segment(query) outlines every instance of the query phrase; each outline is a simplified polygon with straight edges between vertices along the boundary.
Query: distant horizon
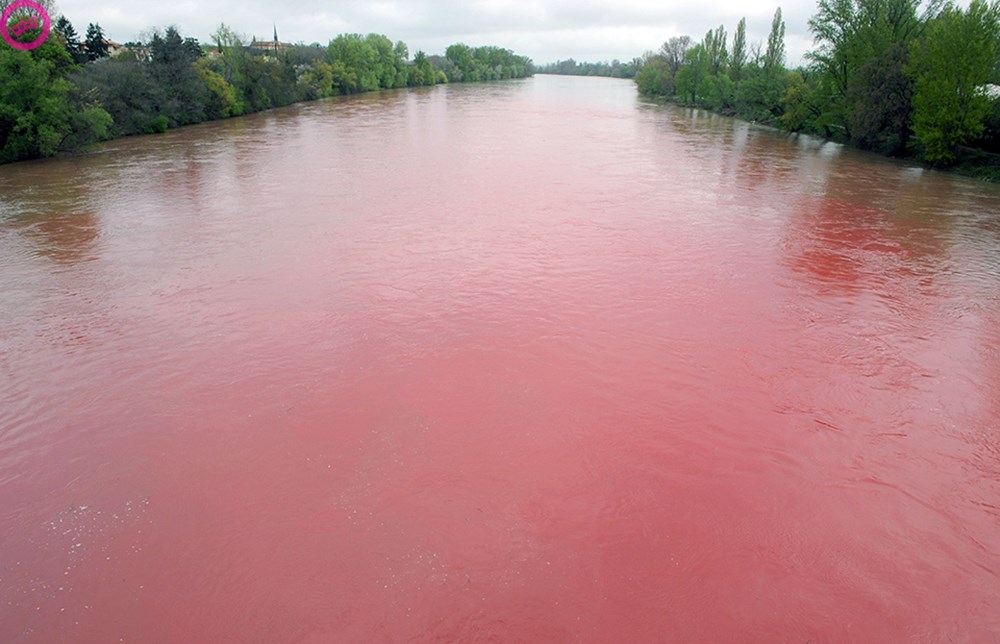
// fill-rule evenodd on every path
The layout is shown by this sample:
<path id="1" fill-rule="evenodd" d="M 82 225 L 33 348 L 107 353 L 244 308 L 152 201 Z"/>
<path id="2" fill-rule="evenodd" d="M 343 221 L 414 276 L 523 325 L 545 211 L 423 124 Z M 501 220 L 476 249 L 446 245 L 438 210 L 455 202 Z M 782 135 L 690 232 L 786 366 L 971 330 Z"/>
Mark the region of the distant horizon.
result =
<path id="1" fill-rule="evenodd" d="M 459 42 L 473 47 L 486 46 L 496 46 L 511 50 L 516 54 L 528 56 L 536 67 L 544 67 L 573 59 L 577 63 L 612 63 L 617 60 L 621 63 L 627 63 L 648 53 L 657 51 L 659 47 L 647 49 L 629 56 L 596 58 L 582 58 L 570 55 L 540 61 L 529 54 L 500 42 L 482 42 L 467 40 L 456 40 L 445 45 L 440 51 L 430 51 L 413 47 L 406 40 L 394 38 L 392 34 L 375 31 L 348 31 L 331 35 L 326 42 L 318 41 L 307 42 L 300 40 L 291 40 L 282 36 L 279 29 L 279 41 L 288 45 L 309 47 L 319 45 L 324 48 L 328 46 L 330 41 L 343 33 L 380 33 L 395 41 L 403 40 L 410 49 L 411 58 L 416 51 L 422 51 L 429 56 L 444 56 L 446 47 Z M 146 40 L 153 31 L 165 29 L 172 26 L 178 29 L 183 36 L 196 38 L 201 45 L 215 45 L 211 35 L 203 38 L 186 31 L 182 25 L 172 23 L 158 28 L 149 28 L 130 38 L 121 38 L 110 32 L 102 23 L 99 23 L 107 39 L 121 44 Z M 273 36 L 262 37 L 257 34 L 238 32 L 246 38 L 246 42 L 273 42 Z M 786 66 L 790 68 L 799 67 L 804 61 L 804 56 L 792 61 L 786 57 Z M 81 27 L 70 19 L 77 31 L 81 33 Z M 692 36 L 692 42 L 698 42 L 701 38 Z M 786 34 L 786 50 L 788 45 L 789 38 Z"/>
<path id="2" fill-rule="evenodd" d="M 459 2 L 455 0 L 367 3 L 360 0 L 345 0 L 334 10 L 318 0 L 305 0 L 296 5 L 296 13 L 309 19 L 292 20 L 287 13 L 259 0 L 229 6 L 225 1 L 215 4 L 209 12 L 190 5 L 154 5 L 131 0 L 116 0 L 98 7 L 80 0 L 63 0 L 55 3 L 54 17 L 64 14 L 81 34 L 89 23 L 99 23 L 109 39 L 122 43 L 147 39 L 152 31 L 174 25 L 182 34 L 207 44 L 221 22 L 248 38 L 271 39 L 275 25 L 281 42 L 324 46 L 342 33 L 378 33 L 407 44 L 412 56 L 417 50 L 442 56 L 449 45 L 461 42 L 473 46 L 497 45 L 528 57 L 539 67 L 573 58 L 576 62 L 626 62 L 655 50 L 672 36 L 688 35 L 696 42 L 721 24 L 731 36 L 741 18 L 746 17 L 749 42 L 765 42 L 777 2 L 726 2 L 705 8 L 686 0 L 672 8 L 646 0 L 597 0 L 581 8 L 566 0 L 538 0 L 525 6 L 505 0 Z M 786 25 L 786 65 L 791 68 L 800 65 L 814 42 L 806 24 L 816 8 L 814 0 L 780 4 Z"/>

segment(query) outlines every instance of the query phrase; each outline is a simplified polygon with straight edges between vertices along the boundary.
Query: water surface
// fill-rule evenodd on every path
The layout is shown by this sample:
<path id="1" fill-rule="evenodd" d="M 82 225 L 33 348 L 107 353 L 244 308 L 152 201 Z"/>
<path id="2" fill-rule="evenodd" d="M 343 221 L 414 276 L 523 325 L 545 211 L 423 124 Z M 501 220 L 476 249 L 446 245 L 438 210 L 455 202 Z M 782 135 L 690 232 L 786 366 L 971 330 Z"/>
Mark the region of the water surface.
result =
<path id="1" fill-rule="evenodd" d="M 643 104 L 627 81 L 540 76 L 526 81 L 381 93 L 316 103 L 109 144 L 88 156 L 0 166 L 0 641 L 455 641 L 989 641 L 1000 631 L 1000 189 L 701 112 Z"/>

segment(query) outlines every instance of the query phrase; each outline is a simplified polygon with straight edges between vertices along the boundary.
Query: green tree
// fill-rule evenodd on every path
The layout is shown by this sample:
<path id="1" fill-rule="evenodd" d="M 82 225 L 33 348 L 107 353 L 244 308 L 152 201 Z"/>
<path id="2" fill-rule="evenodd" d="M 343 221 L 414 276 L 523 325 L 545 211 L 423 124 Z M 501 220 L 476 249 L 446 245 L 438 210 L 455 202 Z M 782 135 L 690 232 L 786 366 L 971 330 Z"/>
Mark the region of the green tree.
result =
<path id="1" fill-rule="evenodd" d="M 670 97 L 680 94 L 689 96 L 696 88 L 692 84 L 692 75 L 690 70 L 681 75 L 680 82 L 683 92 L 678 89 L 678 75 L 692 46 L 690 36 L 680 36 L 671 38 L 665 42 L 656 53 L 649 52 L 641 59 L 636 59 L 632 64 L 635 69 L 635 81 L 640 92 L 647 95 L 659 95 Z"/>
<path id="2" fill-rule="evenodd" d="M 892 154 L 904 152 L 908 146 L 913 100 L 913 83 L 906 71 L 908 57 L 905 43 L 895 43 L 879 56 L 871 58 L 857 71 L 856 78 L 845 97 L 846 104 L 850 106 L 848 123 L 851 141 L 862 148 Z"/>
<path id="3" fill-rule="evenodd" d="M 726 73 L 722 73 L 717 75 L 709 75 L 703 80 L 699 96 L 701 104 L 710 109 L 716 111 L 720 111 L 729 109 L 733 102 L 734 98 L 735 86 L 733 82 Z"/>
<path id="4" fill-rule="evenodd" d="M 365 44 L 369 52 L 371 69 L 375 82 L 371 89 L 390 89 L 396 87 L 397 77 L 397 70 L 396 57 L 392 41 L 384 35 L 371 33 L 365 37 Z"/>
<path id="5" fill-rule="evenodd" d="M 245 46 L 246 36 L 236 32 L 230 27 L 224 23 L 220 23 L 216 30 L 211 36 L 212 40 L 215 44 L 218 52 L 223 55 L 228 49 L 235 48 L 242 48 Z"/>
<path id="6" fill-rule="evenodd" d="M 200 59 L 195 62 L 195 68 L 197 75 L 208 91 L 208 97 L 205 107 L 205 116 L 209 119 L 220 119 L 243 114 L 245 108 L 240 93 L 219 74 L 210 69 L 207 59 Z"/>
<path id="7" fill-rule="evenodd" d="M 673 96 L 675 92 L 675 82 L 674 75 L 667 62 L 660 57 L 653 57 L 642 66 L 635 79 L 639 92 L 646 95 L 654 96 L 658 95 L 667 96 Z"/>
<path id="8" fill-rule="evenodd" d="M 704 83 L 710 72 L 710 55 L 704 43 L 700 43 L 687 50 L 683 64 L 675 76 L 675 81 L 677 96 L 680 102 L 692 105 L 699 104 L 699 95 L 705 93 Z"/>
<path id="9" fill-rule="evenodd" d="M 18 51 L 6 46 L 0 46 L 0 128 L 0 163 L 54 154 L 68 129 L 68 112 L 66 98 L 70 88 L 69 83 L 57 77 L 53 65 L 38 59 L 29 52 Z"/>
<path id="10" fill-rule="evenodd" d="M 985 119 L 992 104 L 983 87 L 994 77 L 1000 40 L 1000 5 L 995 1 L 989 5 L 983 0 L 972 0 L 967 11 L 951 4 L 929 23 L 924 36 L 913 48 L 911 72 L 914 78 L 914 131 L 925 147 L 925 157 L 931 162 L 948 164 L 954 160 L 956 147 L 975 138 L 983 132 Z"/>
<path id="11" fill-rule="evenodd" d="M 307 100 L 311 100 L 330 96 L 334 94 L 333 67 L 328 63 L 321 61 L 316 61 L 300 74 L 298 81 L 302 89 L 302 93 Z"/>
<path id="12" fill-rule="evenodd" d="M 342 84 L 339 89 L 344 93 L 355 93 L 375 90 L 379 88 L 378 59 L 378 53 L 372 47 L 370 41 L 360 34 L 341 34 L 329 43 L 327 54 L 327 61 L 335 67 L 339 62 L 346 72 L 340 80 Z"/>
<path id="13" fill-rule="evenodd" d="M 246 75 L 247 61 L 250 56 L 246 46 L 247 40 L 246 36 L 236 32 L 225 23 L 221 23 L 211 37 L 220 55 L 215 60 L 215 66 L 211 68 L 221 75 L 225 80 L 242 94 L 242 88 L 247 84 Z"/>
<path id="14" fill-rule="evenodd" d="M 686 59 L 688 51 L 693 46 L 692 39 L 688 36 L 684 35 L 682 36 L 672 37 L 661 46 L 659 53 L 662 58 L 667 64 L 671 74 L 675 76 Z"/>
<path id="15" fill-rule="evenodd" d="M 395 70 L 395 87 L 405 87 L 411 85 L 411 78 L 409 66 L 407 64 L 409 57 L 409 51 L 407 45 L 401 41 L 397 41 L 393 48 L 393 63 Z"/>
<path id="16" fill-rule="evenodd" d="M 426 55 L 423 51 L 418 51 L 414 56 L 414 64 L 412 68 L 413 75 L 411 85 L 432 85 L 436 83 L 437 75 Z"/>
<path id="17" fill-rule="evenodd" d="M 106 137 L 109 116 L 93 104 L 73 103 L 73 87 L 64 74 L 73 66 L 69 56 L 60 43 L 51 39 L 31 51 L 19 51 L 9 47 L 0 47 L 0 163 L 53 155 L 59 150 L 85 144 Z M 74 127 L 79 129 L 74 137 Z"/>
<path id="18" fill-rule="evenodd" d="M 789 74 L 786 70 L 772 70 L 768 72 L 759 68 L 751 68 L 751 73 L 744 78 L 735 92 L 735 97 L 734 101 L 738 112 L 745 117 L 755 120 L 767 122 L 780 118 L 784 112 L 784 98 L 788 88 Z"/>
<path id="19" fill-rule="evenodd" d="M 148 124 L 160 114 L 161 106 L 167 101 L 164 90 L 149 73 L 148 64 L 137 61 L 122 61 L 114 60 L 106 64 L 86 65 L 73 75 L 73 81 L 83 95 L 93 96 L 101 107 L 109 113 L 113 120 L 112 134 L 117 136 L 143 133 L 147 128 Z"/>
<path id="20" fill-rule="evenodd" d="M 533 63 L 529 58 L 515 55 L 512 51 L 494 46 L 473 47 L 460 43 L 449 46 L 446 50 L 446 65 L 444 71 L 450 74 L 447 79 L 452 82 L 472 82 L 521 78 L 532 75 L 534 71 Z"/>
<path id="21" fill-rule="evenodd" d="M 333 84 L 333 94 L 348 94 L 355 91 L 358 83 L 356 73 L 354 70 L 348 68 L 344 62 L 339 60 L 330 63 L 330 67 Z"/>
<path id="22" fill-rule="evenodd" d="M 455 82 L 464 80 L 472 74 L 473 68 L 472 50 L 469 46 L 462 43 L 458 43 L 449 46 L 446 50 L 445 58 L 452 63 L 454 72 L 452 76 L 449 76 L 449 81 Z"/>
<path id="23" fill-rule="evenodd" d="M 738 23 L 734 38 L 729 64 L 729 76 L 737 86 L 742 79 L 747 62 L 746 20 L 744 16 Z"/>
<path id="24" fill-rule="evenodd" d="M 163 100 L 159 107 L 159 113 L 168 119 L 170 127 L 199 122 L 205 119 L 205 107 L 210 98 L 208 89 L 194 66 L 195 61 L 201 57 L 202 53 L 197 41 L 191 38 L 184 39 L 177 29 L 171 26 L 166 29 L 163 34 L 154 33 L 149 43 L 150 56 L 149 73 L 162 91 Z"/>
<path id="25" fill-rule="evenodd" d="M 767 45 L 763 60 L 763 69 L 767 72 L 784 71 L 785 53 L 785 47 L 784 40 L 786 27 L 782 17 L 780 6 L 775 12 L 767 42 Z"/>
<path id="26" fill-rule="evenodd" d="M 113 119 L 109 113 L 102 108 L 96 95 L 82 93 L 78 87 L 74 85 L 70 93 L 69 130 L 61 145 L 61 149 L 74 150 L 81 149 L 95 142 L 106 140 L 111 137 L 113 125 Z"/>
<path id="27" fill-rule="evenodd" d="M 643 64 L 640 58 L 624 63 L 616 59 L 609 63 L 605 61 L 593 63 L 587 62 L 578 63 L 571 58 L 565 61 L 559 61 L 538 68 L 541 73 L 566 75 L 595 76 L 622 78 L 634 78 L 636 74 Z M 635 65 L 635 60 L 640 60 L 639 65 Z"/>
<path id="28" fill-rule="evenodd" d="M 819 0 L 817 14 L 809 20 L 809 26 L 818 47 L 805 55 L 810 58 L 820 71 L 830 78 L 837 97 L 841 97 L 846 93 L 852 73 L 857 66 L 855 59 L 854 46 L 856 39 L 856 9 L 854 0 Z"/>
<path id="29" fill-rule="evenodd" d="M 807 55 L 813 62 L 815 69 L 823 75 L 822 84 L 829 87 L 828 98 L 822 108 L 822 120 L 841 130 L 845 137 L 862 146 L 871 147 L 894 138 L 905 143 L 909 123 L 900 123 L 897 118 L 900 114 L 898 93 L 908 91 L 899 81 L 907 64 L 912 42 L 919 37 L 927 21 L 939 11 L 941 0 L 929 0 L 921 11 L 920 0 L 819 0 L 817 14 L 808 22 L 818 47 Z M 854 126 L 860 126 L 863 130 L 854 134 Z M 872 125 L 884 129 L 871 131 Z"/>
<path id="30" fill-rule="evenodd" d="M 108 46 L 105 35 L 99 24 L 89 23 L 87 30 L 85 44 L 86 57 L 90 61 L 94 61 L 108 56 Z"/>
<path id="31" fill-rule="evenodd" d="M 708 73 L 713 76 L 717 76 L 720 72 L 725 70 L 728 60 L 727 33 L 721 24 L 715 31 L 709 31 L 706 35 L 703 41 L 707 57 L 708 67 Z"/>
<path id="32" fill-rule="evenodd" d="M 53 27 L 53 32 L 61 38 L 64 47 L 74 62 L 78 63 L 82 63 L 86 61 L 87 57 L 78 35 L 70 21 L 64 16 L 60 14 Z"/>
<path id="33" fill-rule="evenodd" d="M 781 123 L 784 128 L 793 132 L 805 130 L 818 117 L 818 112 L 815 108 L 815 102 L 812 93 L 813 88 L 807 83 L 805 70 L 799 69 L 789 74 L 789 83 L 783 98 L 784 112 L 781 117 Z"/>
<path id="34" fill-rule="evenodd" d="M 784 101 L 792 75 L 784 68 L 785 52 L 784 36 L 785 26 L 780 7 L 775 11 L 765 49 L 762 53 L 758 44 L 746 52 L 745 45 L 739 47 L 744 53 L 738 57 L 744 61 L 735 68 L 730 64 L 731 73 L 738 69 L 738 81 L 733 79 L 731 87 L 731 103 L 737 113 L 749 119 L 770 122 L 779 121 L 785 110 Z M 741 25 L 737 29 L 737 40 L 745 40 L 745 21 L 741 21 Z"/>

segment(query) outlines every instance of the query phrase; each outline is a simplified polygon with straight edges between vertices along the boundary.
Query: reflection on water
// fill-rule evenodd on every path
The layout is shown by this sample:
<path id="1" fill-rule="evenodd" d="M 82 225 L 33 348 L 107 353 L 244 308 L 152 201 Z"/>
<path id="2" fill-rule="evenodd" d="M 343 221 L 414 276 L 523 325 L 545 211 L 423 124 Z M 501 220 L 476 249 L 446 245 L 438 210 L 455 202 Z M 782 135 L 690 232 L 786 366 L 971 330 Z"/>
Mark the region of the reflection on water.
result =
<path id="1" fill-rule="evenodd" d="M 39 254 L 49 258 L 58 263 L 73 264 L 94 258 L 94 248 L 98 233 L 98 226 L 94 213 L 90 212 L 57 214 L 22 220 L 12 225 L 11 229 L 21 233 L 25 238 L 33 241 Z"/>
<path id="2" fill-rule="evenodd" d="M 655 641 L 659 640 L 988 641 L 999 631 L 1000 365 L 1000 189 L 700 111 L 642 104 L 628 81 L 543 76 L 526 81 L 366 94 L 109 143 L 90 155 L 0 167 L 0 601 L 0 641 L 140 639 Z"/>

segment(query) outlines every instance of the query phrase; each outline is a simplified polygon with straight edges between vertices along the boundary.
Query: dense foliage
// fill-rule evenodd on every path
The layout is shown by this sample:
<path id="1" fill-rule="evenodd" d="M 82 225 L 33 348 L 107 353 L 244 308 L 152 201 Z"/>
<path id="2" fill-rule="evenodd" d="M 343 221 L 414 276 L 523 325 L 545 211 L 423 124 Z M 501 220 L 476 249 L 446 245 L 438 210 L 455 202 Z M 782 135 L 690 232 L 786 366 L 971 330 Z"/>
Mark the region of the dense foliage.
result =
<path id="1" fill-rule="evenodd" d="M 448 47 L 444 59 L 439 61 L 440 67 L 449 82 L 476 82 L 528 77 L 535 72 L 531 59 L 513 54 L 510 50 L 494 47 L 473 47 L 463 44 L 455 44 Z"/>
<path id="2" fill-rule="evenodd" d="M 809 22 L 817 46 L 807 54 L 808 65 L 794 70 L 785 69 L 784 22 L 778 8 L 765 45 L 747 46 L 745 19 L 740 21 L 731 42 L 723 26 L 708 32 L 699 43 L 687 37 L 671 38 L 656 52 L 647 53 L 635 80 L 641 93 L 768 123 L 791 131 L 812 133 L 883 153 L 918 158 L 939 165 L 951 165 L 970 159 L 981 165 L 998 164 L 987 152 L 1000 152 L 1000 1 L 973 0 L 967 9 L 935 0 L 923 4 L 917 0 L 819 0 L 817 12 Z"/>
<path id="3" fill-rule="evenodd" d="M 0 162 L 49 156 L 61 150 L 73 150 L 110 137 L 164 131 L 172 127 L 245 114 L 302 101 L 352 93 L 453 82 L 468 82 L 522 78 L 535 73 L 531 60 L 503 48 L 451 45 L 444 56 L 429 56 L 418 50 L 411 59 L 406 45 L 377 34 L 345 34 L 334 38 L 327 47 L 251 42 L 222 23 L 213 35 L 213 46 L 204 46 L 171 27 L 151 35 L 146 42 L 127 43 L 123 50 L 114 52 L 99 24 L 89 24 L 82 40 L 68 19 L 59 16 L 46 43 L 32 51 L 19 51 L 0 43 Z M 34 40 L 40 31 L 24 33 L 22 41 Z"/>
<path id="4" fill-rule="evenodd" d="M 75 65 L 70 55 L 58 44 L 50 40 L 29 52 L 18 51 L 6 46 L 0 46 L 0 163 L 51 155 L 59 150 L 108 137 L 111 125 L 110 116 L 68 80 L 68 74 Z"/>

